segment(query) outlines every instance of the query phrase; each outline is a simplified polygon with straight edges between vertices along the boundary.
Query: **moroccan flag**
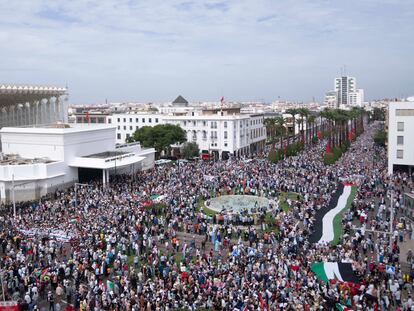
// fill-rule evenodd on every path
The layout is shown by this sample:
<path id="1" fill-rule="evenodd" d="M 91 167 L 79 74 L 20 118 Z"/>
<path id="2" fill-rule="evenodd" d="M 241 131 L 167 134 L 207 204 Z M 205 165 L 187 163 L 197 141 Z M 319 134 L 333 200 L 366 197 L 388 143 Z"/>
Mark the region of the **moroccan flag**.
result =
<path id="1" fill-rule="evenodd" d="M 339 183 L 337 189 L 331 198 L 328 204 L 316 211 L 314 229 L 308 240 L 312 243 L 330 243 L 334 245 L 337 245 L 343 232 L 342 227 L 342 215 L 344 211 L 350 208 L 356 193 L 356 187 L 348 184 Z"/>
<path id="2" fill-rule="evenodd" d="M 327 143 L 326 148 L 326 153 L 330 153 L 331 152 L 331 148 L 329 143 Z"/>
<path id="3" fill-rule="evenodd" d="M 89 113 L 90 112 L 86 111 L 85 118 L 86 123 L 89 123 Z"/>
<path id="4" fill-rule="evenodd" d="M 348 139 L 351 140 L 352 140 L 353 136 L 353 135 L 352 131 L 349 131 L 348 135 Z"/>
<path id="5" fill-rule="evenodd" d="M 223 95 L 220 99 L 221 104 L 223 104 L 224 100 L 224 96 Z"/>
<path id="6" fill-rule="evenodd" d="M 311 266 L 311 270 L 315 273 L 317 278 L 325 282 L 329 282 L 329 280 L 337 280 L 342 282 L 346 282 L 359 283 L 359 279 L 354 272 L 352 268 L 352 263 L 328 262 L 314 262 Z"/>
<path id="7" fill-rule="evenodd" d="M 319 131 L 317 131 L 317 138 L 320 139 L 321 139 L 321 132 Z"/>

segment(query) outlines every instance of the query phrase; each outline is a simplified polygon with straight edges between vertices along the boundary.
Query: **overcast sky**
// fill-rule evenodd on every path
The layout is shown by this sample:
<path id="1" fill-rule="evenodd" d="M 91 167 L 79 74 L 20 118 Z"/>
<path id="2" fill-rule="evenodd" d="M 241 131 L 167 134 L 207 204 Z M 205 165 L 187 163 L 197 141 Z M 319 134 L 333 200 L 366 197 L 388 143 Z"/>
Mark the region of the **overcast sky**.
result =
<path id="1" fill-rule="evenodd" d="M 191 101 L 218 100 L 223 95 L 226 100 L 275 100 L 279 98 L 302 101 L 323 98 L 324 92 L 333 88 L 334 78 L 340 75 L 340 68 L 346 65 L 348 75 L 357 77 L 357 87 L 364 88 L 367 99 L 414 95 L 414 0 L 268 0 L 202 1 L 148 0 L 82 0 L 68 1 L 16 0 L 12 1 L 0 0 L 0 83 L 21 83 L 69 86 L 71 103 L 89 103 L 109 101 L 170 101 L 180 94 Z"/>

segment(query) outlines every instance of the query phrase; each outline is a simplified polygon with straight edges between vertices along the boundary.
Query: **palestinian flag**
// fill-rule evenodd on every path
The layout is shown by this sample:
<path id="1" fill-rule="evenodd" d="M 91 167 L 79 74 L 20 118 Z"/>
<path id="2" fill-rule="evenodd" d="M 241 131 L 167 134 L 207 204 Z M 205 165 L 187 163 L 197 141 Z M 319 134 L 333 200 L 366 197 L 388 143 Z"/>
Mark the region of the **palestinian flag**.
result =
<path id="1" fill-rule="evenodd" d="M 311 270 L 316 274 L 317 279 L 321 280 L 325 282 L 329 282 L 331 280 L 338 280 L 344 282 L 359 283 L 359 279 L 355 274 L 352 268 L 352 263 L 326 262 L 314 262 L 311 266 Z"/>
<path id="2" fill-rule="evenodd" d="M 336 191 L 332 196 L 328 205 L 317 211 L 315 216 L 316 220 L 314 226 L 315 230 L 308 239 L 312 243 L 326 243 L 326 242 L 337 245 L 342 234 L 342 215 L 346 210 L 350 208 L 356 192 L 356 187 L 349 184 L 344 185 L 345 184 L 340 183 Z"/>
<path id="3" fill-rule="evenodd" d="M 346 307 L 348 306 L 343 305 L 339 303 L 336 303 L 335 307 L 336 309 L 334 310 L 341 311 L 350 311 L 353 309 Z"/>

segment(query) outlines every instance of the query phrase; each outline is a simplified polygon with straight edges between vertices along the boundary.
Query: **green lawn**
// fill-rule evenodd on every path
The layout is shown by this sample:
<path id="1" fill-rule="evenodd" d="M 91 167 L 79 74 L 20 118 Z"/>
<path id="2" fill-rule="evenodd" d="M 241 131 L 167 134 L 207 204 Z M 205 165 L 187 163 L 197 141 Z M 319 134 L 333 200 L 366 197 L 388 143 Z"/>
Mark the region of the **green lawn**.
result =
<path id="1" fill-rule="evenodd" d="M 205 201 L 201 199 L 200 199 L 197 204 L 197 206 L 196 211 L 199 212 L 201 208 L 203 208 L 203 212 L 208 216 L 212 216 L 211 217 L 216 214 L 218 214 L 219 213 L 215 211 L 204 206 Z"/>
<path id="2" fill-rule="evenodd" d="M 287 211 L 289 210 L 289 206 L 287 202 L 287 199 L 296 200 L 298 200 L 298 197 L 301 198 L 300 194 L 299 194 L 295 192 L 281 192 L 279 196 L 279 204 L 283 211 Z"/>

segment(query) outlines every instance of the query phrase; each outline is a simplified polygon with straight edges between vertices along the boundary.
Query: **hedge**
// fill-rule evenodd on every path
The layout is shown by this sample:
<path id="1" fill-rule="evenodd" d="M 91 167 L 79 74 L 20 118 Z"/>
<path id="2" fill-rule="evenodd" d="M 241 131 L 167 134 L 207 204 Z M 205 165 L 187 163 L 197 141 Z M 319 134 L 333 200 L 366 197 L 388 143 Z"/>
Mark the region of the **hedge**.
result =
<path id="1" fill-rule="evenodd" d="M 285 158 L 285 157 L 294 156 L 296 155 L 304 149 L 304 145 L 302 142 L 299 142 L 288 145 L 286 148 L 286 153 L 284 149 L 279 149 L 271 150 L 269 153 L 268 158 L 270 162 L 275 163 L 276 163 Z"/>

